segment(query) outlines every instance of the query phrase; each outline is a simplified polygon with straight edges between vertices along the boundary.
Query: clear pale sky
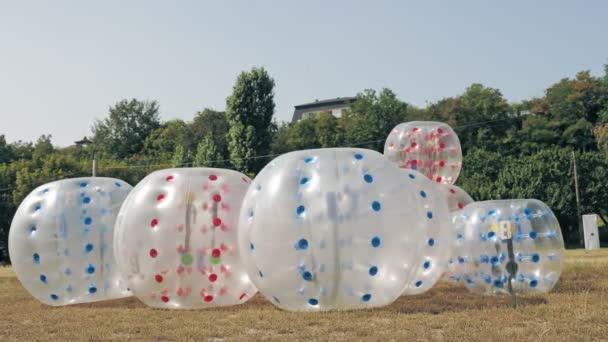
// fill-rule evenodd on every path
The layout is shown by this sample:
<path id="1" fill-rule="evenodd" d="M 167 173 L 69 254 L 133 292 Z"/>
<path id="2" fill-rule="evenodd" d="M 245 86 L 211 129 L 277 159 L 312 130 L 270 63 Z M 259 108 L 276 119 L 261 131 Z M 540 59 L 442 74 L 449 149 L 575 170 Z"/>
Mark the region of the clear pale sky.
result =
<path id="1" fill-rule="evenodd" d="M 253 66 L 265 66 L 276 82 L 276 116 L 278 120 L 290 120 L 294 105 L 321 99 L 353 95 L 366 88 L 390 87 L 401 99 L 418 106 L 462 93 L 467 86 L 476 81 L 500 89 L 508 100 L 515 101 L 541 95 L 550 84 L 584 69 L 600 76 L 608 57 L 608 1 L 292 1 L 0 1 L 0 134 L 5 134 L 8 140 L 34 140 L 42 134 L 52 134 L 55 145 L 66 146 L 88 134 L 94 119 L 106 117 L 109 106 L 124 98 L 153 99 L 160 101 L 162 120 L 177 118 L 190 120 L 197 111 L 207 107 L 222 110 L 238 73 Z"/>

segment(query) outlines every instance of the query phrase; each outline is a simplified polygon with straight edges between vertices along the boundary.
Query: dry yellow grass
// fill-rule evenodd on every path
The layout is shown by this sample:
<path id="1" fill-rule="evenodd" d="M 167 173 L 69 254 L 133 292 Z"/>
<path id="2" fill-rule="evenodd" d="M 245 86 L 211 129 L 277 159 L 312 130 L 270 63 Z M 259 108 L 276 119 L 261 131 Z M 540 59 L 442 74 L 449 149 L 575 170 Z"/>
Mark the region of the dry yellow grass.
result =
<path id="1" fill-rule="evenodd" d="M 194 340 L 341 340 L 346 341 L 363 340 L 393 340 L 404 341 L 433 340 L 524 341 L 545 340 L 549 341 L 608 340 L 608 250 L 567 251 L 565 270 L 557 287 L 548 295 L 519 298 L 520 306 L 514 309 L 510 306 L 510 298 L 482 297 L 470 294 L 466 290 L 446 284 L 440 284 L 424 295 L 402 298 L 388 307 L 362 311 L 319 313 L 292 313 L 279 310 L 259 296 L 243 305 L 229 308 L 200 311 L 174 311 L 150 309 L 133 298 L 93 304 L 54 308 L 39 303 L 26 293 L 9 268 L 0 269 L 0 341 L 54 340 L 136 340 L 171 341 Z"/>

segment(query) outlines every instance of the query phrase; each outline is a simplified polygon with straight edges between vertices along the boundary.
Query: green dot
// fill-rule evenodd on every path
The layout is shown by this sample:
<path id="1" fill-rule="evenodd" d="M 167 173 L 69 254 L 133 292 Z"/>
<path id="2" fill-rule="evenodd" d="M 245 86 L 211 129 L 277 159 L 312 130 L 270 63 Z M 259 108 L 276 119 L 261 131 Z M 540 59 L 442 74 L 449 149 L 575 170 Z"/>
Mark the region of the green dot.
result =
<path id="1" fill-rule="evenodd" d="M 187 253 L 182 256 L 182 262 L 184 265 L 188 265 L 192 264 L 193 260 L 193 258 L 191 254 Z"/>
<path id="2" fill-rule="evenodd" d="M 210 259 L 211 263 L 215 264 L 219 264 L 220 262 L 220 258 L 210 257 Z"/>

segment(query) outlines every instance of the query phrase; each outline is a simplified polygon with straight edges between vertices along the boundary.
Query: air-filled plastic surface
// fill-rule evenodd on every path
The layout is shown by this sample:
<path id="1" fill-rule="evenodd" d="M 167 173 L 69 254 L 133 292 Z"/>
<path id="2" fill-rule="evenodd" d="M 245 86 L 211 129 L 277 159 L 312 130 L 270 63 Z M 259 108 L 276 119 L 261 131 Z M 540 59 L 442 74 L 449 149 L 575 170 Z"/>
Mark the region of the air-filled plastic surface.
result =
<path id="1" fill-rule="evenodd" d="M 416 121 L 398 124 L 391 132 L 387 138 L 384 149 L 384 155 L 400 168 L 416 170 L 436 182 L 447 184 L 453 184 L 458 179 L 462 163 L 462 155 L 460 143 L 458 137 L 449 125 L 440 122 L 424 121 Z"/>
<path id="2" fill-rule="evenodd" d="M 9 234 L 9 251 L 13 267 L 19 280 L 29 293 L 45 304 L 57 306 L 105 300 L 130 296 L 126 282 L 119 273 L 113 254 L 113 232 L 115 220 L 122 203 L 132 188 L 129 184 L 117 179 L 97 177 L 68 179 L 45 184 L 35 189 L 23 200 L 14 217 Z"/>
<path id="3" fill-rule="evenodd" d="M 473 292 L 490 295 L 509 293 L 508 285 L 509 277 L 509 263 L 512 259 L 515 271 L 511 282 L 514 293 L 541 293 L 550 291 L 557 282 L 561 273 L 564 244 L 559 224 L 551 210 L 542 202 L 532 199 L 477 202 L 467 205 L 456 218 L 453 238 L 457 240 L 453 260 L 456 274 L 462 283 Z M 512 242 L 512 253 L 511 258 L 509 251 L 509 236 Z"/>
<path id="4" fill-rule="evenodd" d="M 425 292 L 438 280 L 443 272 L 449 256 L 447 204 L 434 184 L 416 172 L 404 172 L 375 151 L 349 148 L 298 151 L 286 154 L 274 159 L 258 174 L 248 191 L 242 206 L 239 227 L 239 240 L 243 261 L 252 280 L 263 295 L 280 308 L 297 311 L 370 308 L 389 304 L 402 294 L 413 294 Z"/>
<path id="5" fill-rule="evenodd" d="M 250 281 L 240 261 L 237 245 L 237 221 L 242 200 L 251 180 L 243 174 L 230 170 L 207 168 L 182 168 L 157 171 L 144 178 L 134 189 L 122 207 L 116 224 L 115 251 L 121 271 L 128 279 L 130 288 L 136 296 L 146 304 L 154 307 L 184 309 L 206 308 L 244 303 L 256 293 L 256 289 Z"/>

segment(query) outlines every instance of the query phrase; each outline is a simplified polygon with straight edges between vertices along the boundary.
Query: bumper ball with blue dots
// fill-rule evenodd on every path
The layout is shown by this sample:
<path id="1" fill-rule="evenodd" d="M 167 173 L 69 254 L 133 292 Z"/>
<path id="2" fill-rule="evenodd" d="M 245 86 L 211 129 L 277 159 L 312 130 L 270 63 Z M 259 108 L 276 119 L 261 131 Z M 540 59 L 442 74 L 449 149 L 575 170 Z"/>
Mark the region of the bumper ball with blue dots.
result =
<path id="1" fill-rule="evenodd" d="M 35 189 L 23 200 L 14 217 L 9 234 L 9 253 L 17 277 L 28 292 L 41 302 L 54 306 L 91 302 L 125 297 L 131 295 L 117 267 L 113 253 L 113 237 L 114 225 L 120 206 L 132 188 L 129 184 L 117 179 L 97 177 L 68 179 L 45 184 Z"/>
<path id="2" fill-rule="evenodd" d="M 488 295 L 516 293 L 544 293 L 550 291 L 556 284 L 561 274 L 564 245 L 559 224 L 549 207 L 540 201 L 531 199 L 476 202 L 468 205 L 455 218 L 454 233 L 455 244 L 453 255 L 454 272 L 459 281 L 473 292 Z"/>
<path id="3" fill-rule="evenodd" d="M 444 225 L 448 223 L 448 210 L 445 202 L 431 182 L 417 182 L 416 178 L 425 178 L 416 172 L 407 175 L 376 151 L 350 148 L 336 148 L 292 152 L 275 158 L 257 175 L 245 196 L 241 210 L 238 237 L 243 261 L 250 277 L 260 292 L 277 307 L 292 311 L 314 311 L 360 309 L 388 305 L 404 293 L 412 294 L 426 291 L 439 279 L 449 255 L 448 231 Z"/>

